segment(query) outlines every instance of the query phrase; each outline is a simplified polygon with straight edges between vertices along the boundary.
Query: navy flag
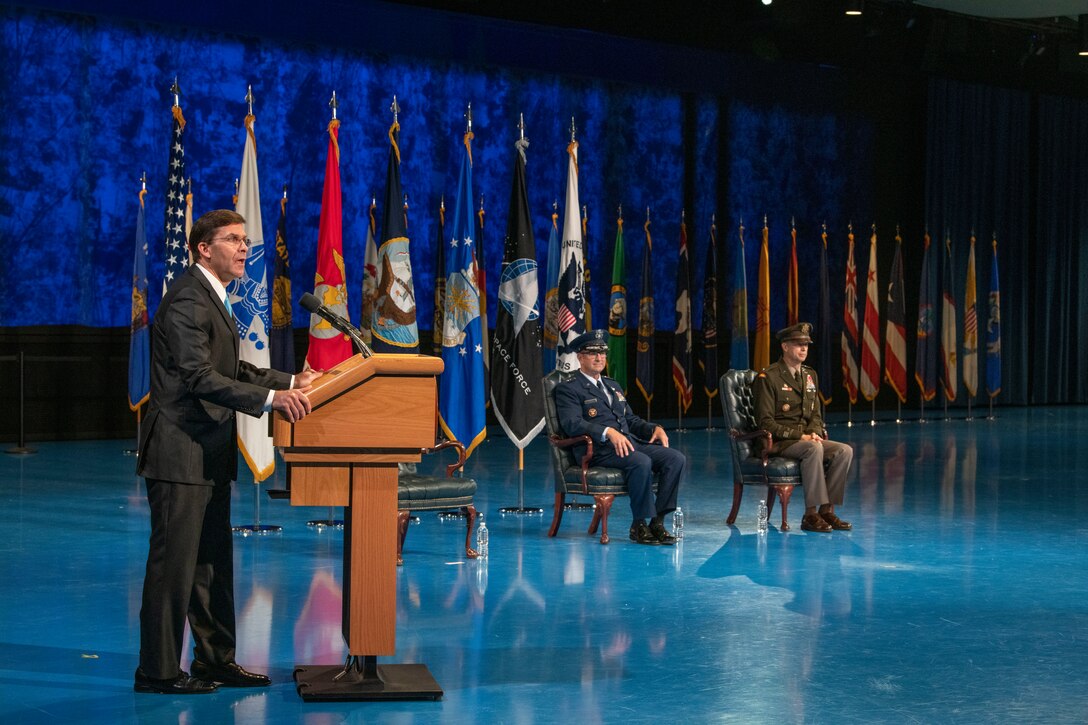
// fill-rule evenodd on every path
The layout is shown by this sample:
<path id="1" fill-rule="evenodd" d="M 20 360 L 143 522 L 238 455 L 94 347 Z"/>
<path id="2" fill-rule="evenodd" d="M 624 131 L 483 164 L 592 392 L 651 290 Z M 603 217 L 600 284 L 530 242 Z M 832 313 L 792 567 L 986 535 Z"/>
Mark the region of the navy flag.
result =
<path id="1" fill-rule="evenodd" d="M 677 267 L 675 318 L 676 323 L 673 340 L 672 377 L 684 413 L 691 407 L 693 396 L 693 387 L 691 378 L 692 344 L 690 282 L 690 269 L 686 225 L 682 218 L 680 229 L 679 256 Z"/>
<path id="2" fill-rule="evenodd" d="M 544 404 L 540 382 L 543 376 L 541 351 L 542 345 L 538 299 L 538 270 L 525 177 L 525 150 L 529 142 L 523 138 L 516 142 L 515 165 L 502 270 L 499 283 L 495 334 L 491 341 L 491 398 L 493 410 L 504 431 L 519 450 L 525 448 L 544 426 Z"/>
<path id="3" fill-rule="evenodd" d="M 718 396 L 717 325 L 717 275 L 718 261 L 716 243 L 716 225 L 712 217 L 705 266 L 703 302 L 703 359 L 701 363 L 704 373 L 704 391 L 711 401 Z"/>
<path id="4" fill-rule="evenodd" d="M 655 331 L 652 265 L 652 241 L 650 233 L 649 208 L 646 222 L 644 226 L 645 240 L 642 270 L 642 291 L 640 299 L 638 333 L 636 352 L 636 385 L 642 393 L 648 405 L 652 402 L 654 390 L 654 335 Z"/>

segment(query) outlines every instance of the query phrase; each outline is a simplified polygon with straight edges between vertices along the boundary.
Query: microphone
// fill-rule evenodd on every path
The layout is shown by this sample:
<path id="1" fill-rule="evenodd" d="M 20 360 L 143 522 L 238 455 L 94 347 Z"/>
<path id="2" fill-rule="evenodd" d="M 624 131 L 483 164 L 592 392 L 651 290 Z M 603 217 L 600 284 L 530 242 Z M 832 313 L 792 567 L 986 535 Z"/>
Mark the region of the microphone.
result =
<path id="1" fill-rule="evenodd" d="M 349 337 L 365 359 L 374 354 L 362 338 L 360 330 L 354 326 L 350 322 L 321 303 L 319 299 L 309 293 L 304 293 L 300 301 L 301 306 L 311 313 L 315 314 L 329 322 L 333 327 Z"/>

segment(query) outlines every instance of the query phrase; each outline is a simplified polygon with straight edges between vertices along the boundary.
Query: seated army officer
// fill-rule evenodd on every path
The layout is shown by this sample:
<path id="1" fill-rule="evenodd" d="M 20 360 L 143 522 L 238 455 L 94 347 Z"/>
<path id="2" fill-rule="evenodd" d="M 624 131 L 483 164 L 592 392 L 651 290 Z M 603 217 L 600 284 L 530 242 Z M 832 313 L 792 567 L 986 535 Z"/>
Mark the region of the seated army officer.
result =
<path id="1" fill-rule="evenodd" d="M 811 324 L 801 323 L 784 329 L 776 333 L 783 349 L 780 360 L 761 371 L 753 383 L 757 426 L 772 433 L 771 454 L 799 460 L 806 507 L 801 524 L 802 530 L 820 532 L 851 529 L 852 525 L 835 515 L 835 507 L 843 502 L 844 491 L 854 452 L 849 445 L 827 440 L 818 397 L 818 380 L 816 370 L 804 365 L 811 340 Z"/>
<path id="2" fill-rule="evenodd" d="M 596 442 L 591 465 L 622 470 L 627 484 L 633 518 L 629 537 L 640 545 L 674 544 L 676 539 L 667 532 L 663 524 L 664 515 L 676 509 L 678 487 L 686 465 L 684 454 L 670 447 L 663 427 L 649 423 L 634 414 L 617 382 L 601 375 L 606 363 L 607 342 L 604 330 L 586 332 L 572 341 L 571 346 L 576 352 L 581 371 L 556 386 L 555 399 L 560 426 L 567 435 L 589 435 Z M 654 472 L 660 473 L 656 499 L 652 487 Z M 584 455 L 585 448 L 581 447 L 576 456 Z"/>

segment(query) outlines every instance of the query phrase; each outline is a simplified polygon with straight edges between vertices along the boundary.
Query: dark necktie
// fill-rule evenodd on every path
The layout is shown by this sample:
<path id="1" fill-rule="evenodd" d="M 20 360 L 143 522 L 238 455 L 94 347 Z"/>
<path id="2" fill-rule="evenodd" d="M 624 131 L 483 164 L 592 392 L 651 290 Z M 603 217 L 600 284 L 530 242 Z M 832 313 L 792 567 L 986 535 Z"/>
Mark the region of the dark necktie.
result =
<path id="1" fill-rule="evenodd" d="M 607 392 L 602 380 L 598 378 L 596 385 L 600 391 L 602 395 L 603 399 L 607 405 L 611 405 L 610 397 Z"/>

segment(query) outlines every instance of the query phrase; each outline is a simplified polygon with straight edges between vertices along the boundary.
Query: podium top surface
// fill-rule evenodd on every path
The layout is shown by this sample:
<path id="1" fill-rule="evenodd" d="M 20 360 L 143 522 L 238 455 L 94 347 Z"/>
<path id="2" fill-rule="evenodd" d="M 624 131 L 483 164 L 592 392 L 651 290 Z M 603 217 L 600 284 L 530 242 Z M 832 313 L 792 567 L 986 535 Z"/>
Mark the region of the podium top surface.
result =
<path id="1" fill-rule="evenodd" d="M 318 406 L 371 377 L 384 375 L 434 377 L 440 374 L 444 368 L 442 359 L 434 356 L 411 354 L 387 354 L 377 353 L 368 358 L 357 354 L 340 363 L 316 380 L 307 396 L 310 400 L 312 406 Z"/>

